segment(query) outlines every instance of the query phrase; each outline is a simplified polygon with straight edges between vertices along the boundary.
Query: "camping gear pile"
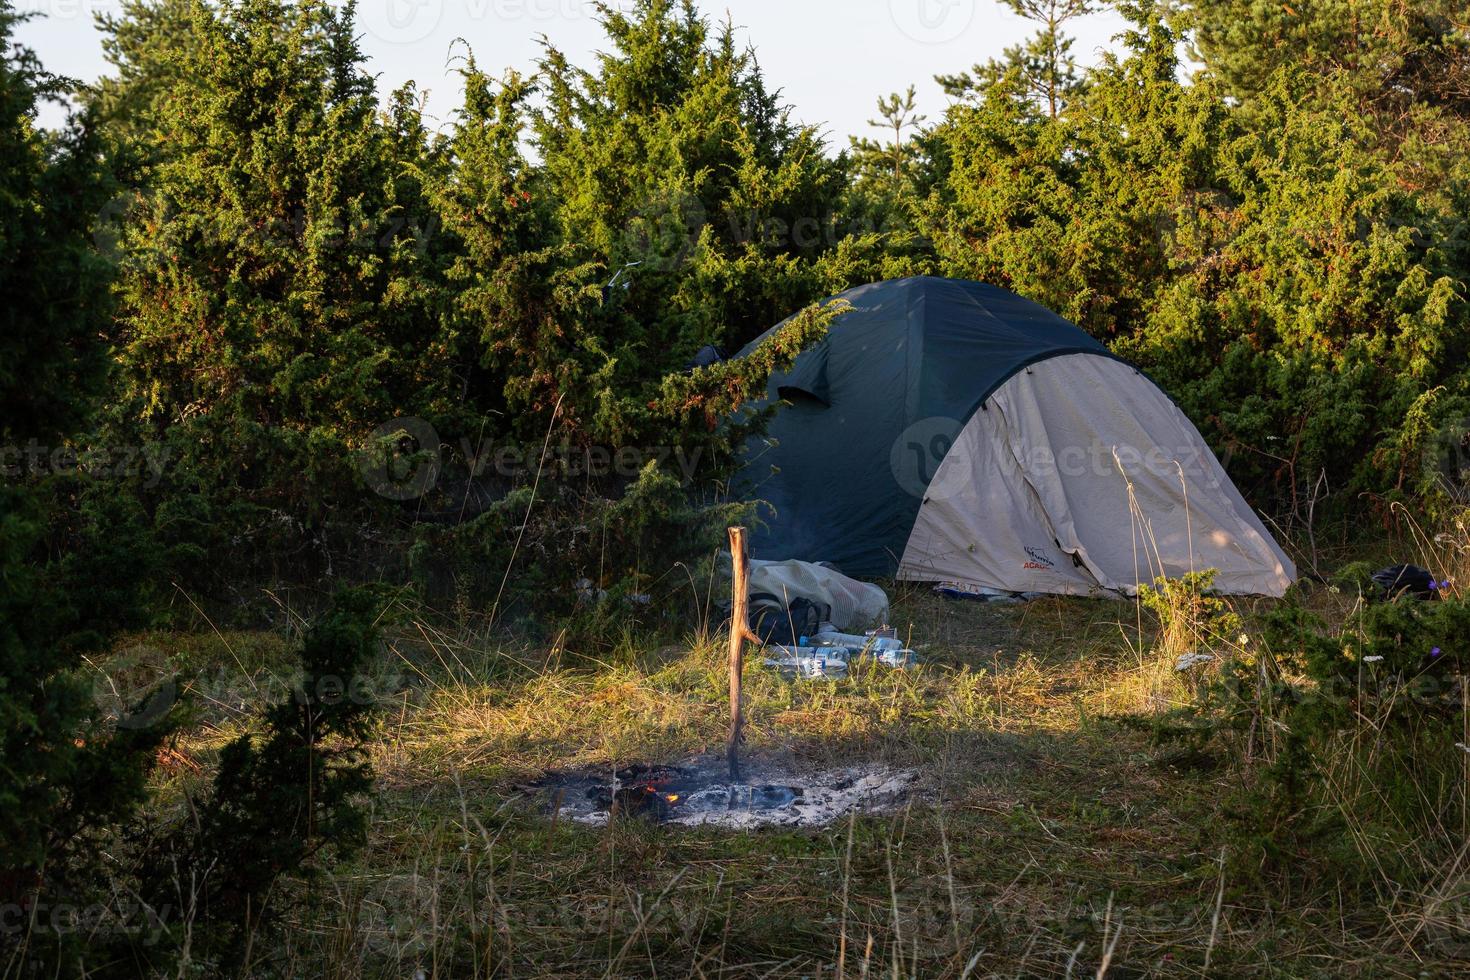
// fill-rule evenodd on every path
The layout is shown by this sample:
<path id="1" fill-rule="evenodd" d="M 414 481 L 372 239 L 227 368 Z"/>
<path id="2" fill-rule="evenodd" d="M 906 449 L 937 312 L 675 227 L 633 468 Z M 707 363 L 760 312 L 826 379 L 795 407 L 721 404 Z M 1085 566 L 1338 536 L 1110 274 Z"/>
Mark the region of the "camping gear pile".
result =
<path id="1" fill-rule="evenodd" d="M 901 668 L 917 664 L 917 655 L 898 640 L 896 630 L 886 625 L 890 613 L 888 598 L 879 586 L 854 580 L 824 564 L 794 560 L 766 561 L 749 560 L 749 626 L 754 637 L 765 646 L 765 664 L 792 678 L 813 679 L 845 676 L 851 664 L 868 655 L 882 665 Z"/>

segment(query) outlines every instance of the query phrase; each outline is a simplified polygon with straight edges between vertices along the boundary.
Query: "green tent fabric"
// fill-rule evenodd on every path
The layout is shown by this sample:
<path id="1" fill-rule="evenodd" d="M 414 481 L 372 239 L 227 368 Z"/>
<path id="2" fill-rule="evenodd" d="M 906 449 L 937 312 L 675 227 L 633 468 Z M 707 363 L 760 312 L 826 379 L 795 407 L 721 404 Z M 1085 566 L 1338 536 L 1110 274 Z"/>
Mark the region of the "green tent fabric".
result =
<path id="1" fill-rule="evenodd" d="M 840 295 L 853 309 L 838 319 L 823 341 L 770 381 L 767 399 L 784 402 L 765 437 L 751 441 L 742 473 L 742 493 L 770 504 L 752 538 L 756 558 L 827 560 L 849 575 L 954 580 L 984 588 L 1042 592 L 1129 588 L 1154 576 L 1147 568 L 1132 575 L 1120 568 L 1126 543 L 1112 525 L 1129 520 L 1125 508 L 1146 497 L 1160 524 L 1143 521 L 1161 570 L 1173 572 L 1208 558 L 1230 566 L 1239 591 L 1278 593 L 1294 574 L 1187 419 L 1151 382 L 1081 330 L 1048 310 L 1001 288 L 976 282 L 918 277 L 861 286 Z M 1107 447 L 1129 441 L 1152 453 L 1158 440 L 1168 443 L 1169 463 L 1119 477 Z M 1065 476 L 1036 466 L 1031 457 L 1090 442 L 1097 460 L 1087 472 Z M 1195 547 L 1193 522 L 1175 532 L 1175 515 L 1201 508 L 1205 548 Z M 1185 461 L 1197 486 L 1170 492 L 1175 456 Z M 1029 529 L 1004 547 L 1019 558 L 997 557 L 1004 531 L 1019 524 Z M 1106 495 L 1108 510 L 1090 513 L 1086 498 Z M 934 488 L 942 470 L 948 471 L 944 494 Z M 779 326 L 740 352 L 749 353 Z M 1080 403 L 1062 406 L 1075 390 Z M 1101 431 L 1085 431 L 1095 417 Z"/>

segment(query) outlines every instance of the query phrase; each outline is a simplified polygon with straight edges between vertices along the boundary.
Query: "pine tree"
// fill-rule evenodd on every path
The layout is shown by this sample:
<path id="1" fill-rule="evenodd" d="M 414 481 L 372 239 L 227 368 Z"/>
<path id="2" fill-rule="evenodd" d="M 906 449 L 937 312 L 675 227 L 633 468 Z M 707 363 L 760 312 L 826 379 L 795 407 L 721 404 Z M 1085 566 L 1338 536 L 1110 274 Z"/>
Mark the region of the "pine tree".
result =
<path id="1" fill-rule="evenodd" d="M 156 139 L 165 146 L 125 230 L 120 294 L 121 382 L 114 418 L 119 431 L 167 439 L 179 455 L 169 483 L 158 491 L 187 510 L 191 524 L 287 529 L 282 548 L 321 541 L 330 516 L 345 521 L 361 496 L 352 454 L 375 428 L 400 416 L 421 415 L 454 432 L 454 420 L 465 414 L 464 354 L 453 337 L 439 337 L 436 228 L 421 181 L 438 165 L 409 90 L 382 112 L 355 37 L 352 10 L 314 1 L 240 0 L 215 6 L 193 5 L 190 32 L 174 74 L 158 81 Z"/>
<path id="2" fill-rule="evenodd" d="M 597 267 L 583 249 L 556 242 L 554 208 L 537 168 L 525 157 L 522 146 L 532 82 L 512 72 L 499 84 L 483 73 L 470 54 L 459 69 L 466 91 L 446 146 L 449 164 L 430 183 L 430 194 L 444 234 L 452 239 L 446 273 L 445 336 L 463 337 L 476 352 L 476 407 L 507 420 L 510 432 L 490 432 L 530 439 L 544 433 L 553 415 L 562 431 L 581 432 L 600 402 L 606 378 L 598 375 L 615 367 L 592 327 L 601 297 Z"/>
<path id="3" fill-rule="evenodd" d="M 1194 56 L 1247 111 L 1288 72 L 1312 79 L 1304 94 L 1317 97 L 1320 105 L 1339 104 L 1358 116 L 1372 118 L 1371 141 L 1388 161 L 1407 161 L 1414 186 L 1431 194 L 1447 190 L 1464 181 L 1465 161 L 1470 152 L 1470 32 L 1466 26 L 1463 3 L 1452 0 L 1325 0 L 1308 4 L 1284 4 L 1253 0 L 1196 0 L 1177 9 L 1173 19 L 1190 34 Z"/>
<path id="4" fill-rule="evenodd" d="M 713 432 L 722 417 L 708 406 L 719 404 L 734 412 L 745 398 L 762 391 L 771 367 L 788 361 L 799 346 L 768 363 L 761 358 L 694 374 L 683 371 L 686 352 L 649 346 L 646 328 L 631 317 L 628 305 L 639 298 L 639 284 L 645 275 L 677 288 L 699 271 L 648 261 L 622 266 L 611 284 L 604 282 L 610 264 L 595 250 L 565 237 L 553 169 L 531 164 L 520 142 L 534 84 L 513 72 L 497 83 L 484 74 L 470 55 L 460 67 L 466 93 L 446 146 L 450 164 L 430 187 L 453 257 L 446 270 L 446 334 L 472 338 L 480 357 L 477 385 L 480 407 L 503 419 L 487 435 L 540 440 L 549 426 L 567 440 L 581 444 L 680 445 L 711 461 L 728 459 L 731 443 Z M 577 131 L 570 138 L 579 143 L 601 134 Z M 810 326 L 800 333 L 808 343 L 818 332 Z M 831 317 L 811 317 L 811 323 L 823 328 Z M 689 417 L 699 417 L 699 429 L 690 430 Z"/>
<path id="5" fill-rule="evenodd" d="M 1470 111 L 1470 38 L 1466 32 L 1463 4 L 1447 0 L 1325 0 L 1301 5 L 1252 0 L 1193 0 L 1176 11 L 1176 20 L 1190 31 L 1194 53 L 1237 99 L 1246 99 L 1265 90 L 1278 69 L 1289 65 L 1324 76 L 1343 74 L 1367 100 L 1386 100 L 1401 107 L 1409 100 L 1453 107 L 1460 115 Z"/>
<path id="6" fill-rule="evenodd" d="M 627 13 L 599 3 L 610 46 L 593 72 L 577 69 L 549 45 L 541 62 L 547 106 L 537 113 L 534 141 L 541 156 L 560 241 L 583 248 L 605 266 L 608 281 L 626 269 L 606 336 L 622 369 L 650 382 L 677 368 L 704 345 L 739 346 L 822 291 L 811 262 L 830 248 L 841 191 L 841 169 L 825 157 L 823 141 L 813 129 L 793 122 L 777 94 L 769 91 L 753 52 L 738 48 L 731 24 L 711 30 L 689 0 L 638 0 Z"/>
<path id="7" fill-rule="evenodd" d="M 852 148 L 859 174 L 869 175 L 881 172 L 892 177 L 893 181 L 902 181 L 919 149 L 906 135 L 911 130 L 920 131 L 927 118 L 917 112 L 916 88 L 911 84 L 905 94 L 894 93 L 878 100 L 879 119 L 869 120 L 868 125 L 872 128 L 892 132 L 892 143 L 852 137 Z"/>
<path id="8" fill-rule="evenodd" d="M 1136 5 L 1123 57 L 1108 57 L 1059 119 L 1026 108 L 1018 75 L 1002 81 L 1009 94 L 956 105 L 934 132 L 952 166 L 923 210 L 921 223 L 947 273 L 1006 285 L 1063 313 L 1141 364 L 1176 397 L 1216 447 L 1233 454 L 1233 474 L 1259 504 L 1291 507 L 1303 483 L 1326 475 L 1333 486 L 1388 494 L 1422 486 L 1424 441 L 1435 430 L 1434 416 L 1457 418 L 1470 380 L 1464 374 L 1466 253 L 1459 230 L 1463 188 L 1416 194 L 1420 160 L 1385 158 L 1375 120 L 1356 111 L 1351 88 L 1322 82 L 1303 69 L 1282 68 L 1249 105 L 1232 106 L 1210 74 L 1187 86 L 1179 81 L 1178 38 L 1151 5 Z"/>
<path id="9" fill-rule="evenodd" d="M 208 8 L 200 9 L 196 0 L 123 0 L 117 12 L 102 12 L 95 14 L 104 54 L 114 74 L 104 77 L 84 95 L 98 122 L 114 136 L 146 151 L 160 152 L 165 146 L 151 136 L 169 111 L 165 103 L 177 85 L 185 51 L 193 45 L 197 36 L 194 29 L 194 15 L 208 16 Z"/>
<path id="10" fill-rule="evenodd" d="M 849 170 L 848 189 L 843 208 L 847 224 L 855 233 L 838 242 L 837 251 L 822 262 L 833 281 L 857 282 L 898 277 L 924 271 L 923 262 L 927 255 L 924 244 L 913 232 L 915 211 L 935 184 L 939 161 L 934 157 L 939 148 L 924 126 L 928 118 L 917 112 L 916 88 L 911 85 L 905 94 L 893 93 L 878 100 L 879 118 L 869 121 L 869 127 L 891 133 L 891 141 L 852 137 L 845 161 Z M 871 272 L 860 268 L 871 263 Z"/>
<path id="11" fill-rule="evenodd" d="M 93 246 L 92 222 L 110 193 L 95 132 L 88 117 L 72 118 L 61 131 L 43 131 L 34 124 L 40 100 L 62 96 L 67 83 L 46 73 L 30 51 L 11 42 L 17 18 L 8 0 L 0 0 L 0 291 L 0 447 L 0 659 L 0 885 L 0 902 L 67 901 L 93 885 L 95 855 L 89 856 L 90 833 L 122 818 L 141 800 L 151 756 L 164 727 L 109 732 L 95 711 L 89 681 L 80 671 L 84 654 L 95 650 L 108 626 L 86 572 L 91 555 L 49 554 L 46 485 L 28 472 L 33 459 L 48 460 L 88 423 L 105 376 L 110 271 Z M 32 951 L 52 954 L 51 937 L 35 937 Z M 17 938 L 6 933 L 0 947 Z"/>
<path id="12" fill-rule="evenodd" d="M 1067 23 L 1092 11 L 1092 0 L 1003 0 L 1017 15 L 1040 26 L 1037 33 L 1021 44 L 1006 47 L 1001 58 L 974 67 L 971 73 L 939 76 L 938 81 L 951 97 L 973 99 L 985 97 L 990 92 L 1011 94 L 1038 108 L 1051 118 L 1057 118 L 1080 89 L 1082 81 L 1072 50 L 1074 39 L 1063 33 Z M 1009 77 L 1009 84 L 1001 85 Z"/>

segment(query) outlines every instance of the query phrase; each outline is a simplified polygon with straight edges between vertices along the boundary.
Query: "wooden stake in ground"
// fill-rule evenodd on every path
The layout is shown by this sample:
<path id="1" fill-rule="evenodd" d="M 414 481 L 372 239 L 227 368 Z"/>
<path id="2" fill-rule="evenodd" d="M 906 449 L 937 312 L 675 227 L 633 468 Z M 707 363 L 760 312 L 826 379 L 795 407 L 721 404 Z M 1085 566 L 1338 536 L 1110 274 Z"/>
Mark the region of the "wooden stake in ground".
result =
<path id="1" fill-rule="evenodd" d="M 727 745 L 727 757 L 730 779 L 735 782 L 740 778 L 738 753 L 743 722 L 742 703 L 743 649 L 746 638 L 756 643 L 760 642 L 749 628 L 748 591 L 748 563 L 746 537 L 747 531 L 745 527 L 730 527 L 729 540 L 732 562 L 732 600 L 729 655 L 731 721 Z"/>

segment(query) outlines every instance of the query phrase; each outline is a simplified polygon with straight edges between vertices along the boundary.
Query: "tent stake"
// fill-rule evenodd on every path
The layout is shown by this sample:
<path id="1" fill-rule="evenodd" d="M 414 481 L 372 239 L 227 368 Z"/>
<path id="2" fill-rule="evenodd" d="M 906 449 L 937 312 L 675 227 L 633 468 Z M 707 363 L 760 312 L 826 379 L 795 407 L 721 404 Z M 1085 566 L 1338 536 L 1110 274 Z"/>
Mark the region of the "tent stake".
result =
<path id="1" fill-rule="evenodd" d="M 748 600 L 748 567 L 746 527 L 730 527 L 728 531 L 732 565 L 732 599 L 729 654 L 730 727 L 727 745 L 727 760 L 731 782 L 739 781 L 740 775 L 738 755 L 743 723 L 742 695 L 743 647 L 745 640 L 760 643 L 749 627 Z"/>

